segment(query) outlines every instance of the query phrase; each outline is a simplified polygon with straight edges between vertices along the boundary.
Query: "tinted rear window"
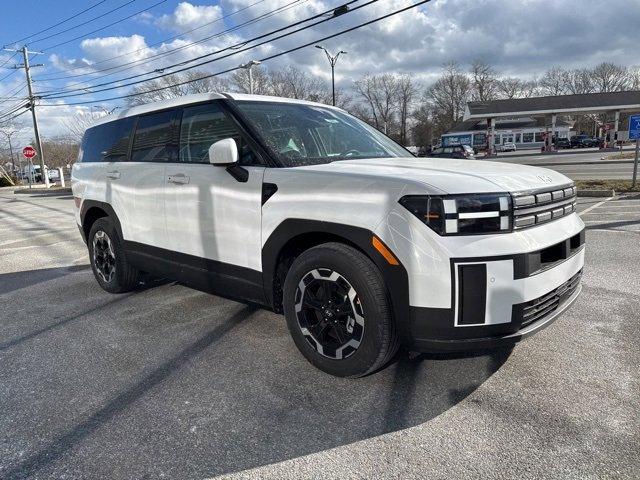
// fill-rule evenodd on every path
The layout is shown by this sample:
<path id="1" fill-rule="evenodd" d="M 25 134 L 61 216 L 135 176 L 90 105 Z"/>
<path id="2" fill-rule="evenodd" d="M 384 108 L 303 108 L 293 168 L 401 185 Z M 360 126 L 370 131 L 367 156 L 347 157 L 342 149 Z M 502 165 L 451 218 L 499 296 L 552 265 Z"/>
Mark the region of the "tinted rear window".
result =
<path id="1" fill-rule="evenodd" d="M 130 117 L 118 120 L 93 127 L 86 131 L 82 141 L 80 156 L 78 161 L 85 162 L 117 162 L 126 160 L 129 143 L 130 134 L 132 129 L 134 119 Z"/>
<path id="2" fill-rule="evenodd" d="M 177 160 L 178 152 L 178 132 L 174 124 L 176 110 L 170 110 L 168 111 L 163 111 L 139 117 L 136 127 L 131 154 L 131 161 L 136 162 L 152 161 L 155 162 L 172 162 Z"/>

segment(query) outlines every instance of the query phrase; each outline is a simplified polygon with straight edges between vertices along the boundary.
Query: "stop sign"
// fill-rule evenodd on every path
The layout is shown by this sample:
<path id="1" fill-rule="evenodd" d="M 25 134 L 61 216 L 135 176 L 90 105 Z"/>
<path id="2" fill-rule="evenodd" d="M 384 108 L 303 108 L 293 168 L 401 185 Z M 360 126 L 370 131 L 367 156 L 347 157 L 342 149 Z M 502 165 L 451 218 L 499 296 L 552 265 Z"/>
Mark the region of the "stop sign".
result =
<path id="1" fill-rule="evenodd" d="M 24 157 L 28 159 L 32 158 L 36 156 L 36 150 L 31 146 L 27 146 L 25 147 L 24 147 L 22 152 Z"/>

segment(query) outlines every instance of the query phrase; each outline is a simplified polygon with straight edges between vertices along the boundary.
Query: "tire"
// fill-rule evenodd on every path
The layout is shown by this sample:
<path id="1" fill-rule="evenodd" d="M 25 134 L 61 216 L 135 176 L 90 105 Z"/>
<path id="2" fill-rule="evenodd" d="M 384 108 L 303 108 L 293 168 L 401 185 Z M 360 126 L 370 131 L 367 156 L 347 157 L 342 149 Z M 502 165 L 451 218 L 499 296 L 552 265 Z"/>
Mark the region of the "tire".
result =
<path id="1" fill-rule="evenodd" d="M 358 250 L 340 243 L 327 243 L 309 249 L 295 259 L 285 279 L 283 298 L 284 312 L 288 327 L 295 344 L 308 361 L 321 370 L 332 375 L 342 377 L 361 377 L 380 369 L 393 358 L 400 346 L 385 282 L 380 271 L 371 260 Z"/>
<path id="2" fill-rule="evenodd" d="M 124 293 L 134 290 L 138 285 L 139 271 L 133 267 L 127 262 L 122 243 L 112 220 L 108 217 L 103 217 L 96 220 L 90 230 L 87 242 L 91 266 L 95 277 L 101 287 L 109 293 Z"/>

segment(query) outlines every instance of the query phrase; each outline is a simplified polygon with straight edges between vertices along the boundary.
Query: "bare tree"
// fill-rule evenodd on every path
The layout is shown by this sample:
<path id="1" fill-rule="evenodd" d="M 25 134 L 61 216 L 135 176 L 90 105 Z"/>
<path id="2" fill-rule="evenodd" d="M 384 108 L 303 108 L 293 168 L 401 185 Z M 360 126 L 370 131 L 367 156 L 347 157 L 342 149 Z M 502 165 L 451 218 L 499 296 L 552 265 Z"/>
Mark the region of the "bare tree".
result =
<path id="1" fill-rule="evenodd" d="M 537 85 L 535 81 L 528 81 L 515 77 L 506 77 L 501 79 L 498 84 L 498 90 L 502 98 L 510 99 L 517 98 L 528 98 L 536 95 L 537 91 Z"/>
<path id="2" fill-rule="evenodd" d="M 418 88 L 411 76 L 407 74 L 402 74 L 397 79 L 397 100 L 396 100 L 400 127 L 399 134 L 399 140 L 402 145 L 408 145 L 408 121 L 413 102 L 418 93 Z"/>
<path id="3" fill-rule="evenodd" d="M 462 119 L 467 101 L 471 98 L 472 89 L 471 82 L 467 76 L 462 72 L 456 63 L 450 63 L 445 65 L 442 73 L 440 77 L 432 86 L 427 89 L 424 100 L 429 103 L 434 113 L 433 118 L 437 129 L 443 131 L 447 130 Z"/>
<path id="4" fill-rule="evenodd" d="M 14 120 L 6 120 L 0 124 L 0 141 L 6 142 L 7 149 L 9 154 L 9 158 L 12 171 L 16 166 L 16 155 L 18 155 L 16 142 L 16 137 L 24 128 L 24 124 L 17 122 Z"/>
<path id="5" fill-rule="evenodd" d="M 482 101 L 494 100 L 497 96 L 498 90 L 498 78 L 494 69 L 483 61 L 479 60 L 475 60 L 472 64 L 470 72 L 473 90 L 472 95 L 473 100 Z"/>
<path id="6" fill-rule="evenodd" d="M 270 76 L 270 90 L 273 95 L 290 98 L 314 101 L 321 101 L 327 94 L 328 90 L 326 85 L 320 79 L 313 77 L 293 66 L 289 66 L 283 70 L 272 72 Z"/>
<path id="7" fill-rule="evenodd" d="M 105 111 L 98 111 L 92 109 L 88 110 L 82 110 L 76 111 L 76 113 L 70 116 L 64 118 L 61 122 L 66 132 L 65 137 L 70 141 L 79 144 L 83 136 L 86 129 L 92 126 L 95 121 L 107 114 Z"/>
<path id="8" fill-rule="evenodd" d="M 357 93 L 364 99 L 367 106 L 369 107 L 374 126 L 378 129 L 388 133 L 391 128 L 395 111 L 398 88 L 398 82 L 396 77 L 391 74 L 372 75 L 367 74 L 355 82 L 354 87 Z"/>
<path id="9" fill-rule="evenodd" d="M 629 86 L 631 90 L 640 90 L 640 65 L 633 67 L 631 67 L 629 72 L 630 78 L 630 86 Z"/>
<path id="10" fill-rule="evenodd" d="M 591 78 L 594 84 L 594 90 L 597 92 L 613 92 L 626 90 L 630 87 L 631 79 L 628 68 L 624 66 L 620 66 L 609 62 L 604 62 L 591 69 Z"/>
<path id="11" fill-rule="evenodd" d="M 131 91 L 136 95 L 129 98 L 128 102 L 130 106 L 168 99 L 194 93 L 221 92 L 229 89 L 229 84 L 226 79 L 219 77 L 214 77 L 204 78 L 206 74 L 201 72 L 194 71 L 190 71 L 185 73 L 173 74 L 150 81 L 136 87 Z"/>
<path id="12" fill-rule="evenodd" d="M 66 136 L 61 136 L 52 138 L 43 141 L 43 147 L 47 153 L 47 164 L 48 168 L 53 168 L 66 167 L 74 163 L 77 158 L 79 146 L 79 144 Z"/>
<path id="13" fill-rule="evenodd" d="M 253 93 L 260 95 L 268 95 L 272 94 L 270 80 L 267 70 L 261 65 L 252 66 L 251 72 L 253 87 Z M 235 70 L 231 76 L 231 87 L 235 90 L 241 93 L 250 93 L 250 82 L 249 71 L 245 68 L 240 68 L 242 69 Z"/>
<path id="14" fill-rule="evenodd" d="M 578 94 L 591 93 L 594 89 L 594 85 L 591 73 L 588 69 L 574 69 L 566 72 L 565 77 L 565 88 L 567 93 Z"/>
<path id="15" fill-rule="evenodd" d="M 542 78 L 539 80 L 538 84 L 543 95 L 561 95 L 566 93 L 566 85 L 567 71 L 561 67 L 555 66 L 546 71 Z"/>
<path id="16" fill-rule="evenodd" d="M 431 145 L 433 141 L 434 128 L 433 119 L 432 121 L 433 113 L 427 103 L 422 103 L 412 114 L 414 121 L 412 128 L 412 142 L 419 147 L 424 148 Z"/>

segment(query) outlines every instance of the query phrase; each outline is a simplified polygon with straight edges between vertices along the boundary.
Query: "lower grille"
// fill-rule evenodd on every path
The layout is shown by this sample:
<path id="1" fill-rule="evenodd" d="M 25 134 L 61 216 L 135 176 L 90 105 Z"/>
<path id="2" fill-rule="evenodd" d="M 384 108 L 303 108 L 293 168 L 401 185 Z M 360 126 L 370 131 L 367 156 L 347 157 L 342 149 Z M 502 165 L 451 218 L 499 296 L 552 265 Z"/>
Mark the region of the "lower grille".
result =
<path id="1" fill-rule="evenodd" d="M 521 324 L 521 329 L 543 318 L 555 311 L 561 304 L 575 292 L 581 280 L 582 269 L 577 274 L 551 292 L 545 295 L 531 301 L 513 306 L 513 316 L 512 320 L 520 320 Z"/>

